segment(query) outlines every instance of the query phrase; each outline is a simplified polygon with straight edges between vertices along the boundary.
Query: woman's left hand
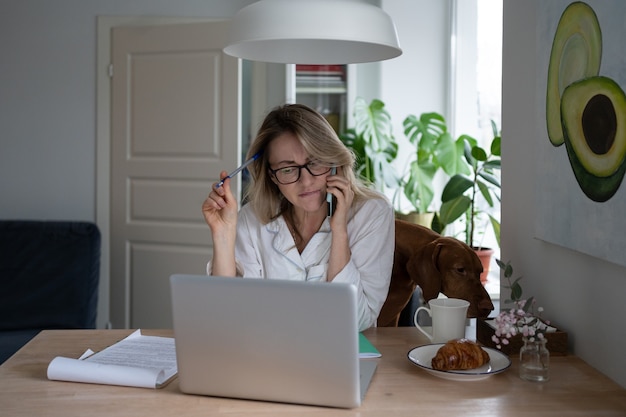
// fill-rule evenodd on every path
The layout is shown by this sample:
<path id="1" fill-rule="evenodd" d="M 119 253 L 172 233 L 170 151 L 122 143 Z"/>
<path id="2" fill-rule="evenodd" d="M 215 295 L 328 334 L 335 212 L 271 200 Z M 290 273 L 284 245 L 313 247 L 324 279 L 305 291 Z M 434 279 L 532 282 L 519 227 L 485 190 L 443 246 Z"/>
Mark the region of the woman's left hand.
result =
<path id="1" fill-rule="evenodd" d="M 349 207 L 351 207 L 354 197 L 354 193 L 347 179 L 341 175 L 331 175 L 327 177 L 327 192 L 331 193 L 336 199 L 336 205 L 330 221 L 333 231 L 338 225 L 347 225 Z"/>
<path id="2" fill-rule="evenodd" d="M 332 241 L 327 273 L 327 280 L 331 282 L 349 261 L 351 256 L 347 229 L 348 213 L 354 198 L 354 193 L 347 179 L 341 175 L 341 171 L 336 175 L 327 176 L 327 192 L 331 193 L 336 199 L 336 205 L 333 213 L 330 219 L 330 225 L 332 232 Z"/>

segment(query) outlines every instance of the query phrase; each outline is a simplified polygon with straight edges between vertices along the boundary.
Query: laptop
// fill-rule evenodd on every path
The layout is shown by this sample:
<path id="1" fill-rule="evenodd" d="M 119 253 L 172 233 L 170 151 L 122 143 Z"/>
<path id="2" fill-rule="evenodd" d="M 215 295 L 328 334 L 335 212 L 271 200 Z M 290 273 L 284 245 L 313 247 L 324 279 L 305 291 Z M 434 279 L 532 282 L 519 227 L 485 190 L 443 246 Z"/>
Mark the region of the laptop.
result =
<path id="1" fill-rule="evenodd" d="M 356 288 L 351 284 L 205 276 L 176 274 L 170 277 L 173 314 L 173 322 L 180 389 L 183 393 L 223 397 L 346 408 L 354 408 L 360 405 L 377 365 L 377 361 L 359 359 Z"/>

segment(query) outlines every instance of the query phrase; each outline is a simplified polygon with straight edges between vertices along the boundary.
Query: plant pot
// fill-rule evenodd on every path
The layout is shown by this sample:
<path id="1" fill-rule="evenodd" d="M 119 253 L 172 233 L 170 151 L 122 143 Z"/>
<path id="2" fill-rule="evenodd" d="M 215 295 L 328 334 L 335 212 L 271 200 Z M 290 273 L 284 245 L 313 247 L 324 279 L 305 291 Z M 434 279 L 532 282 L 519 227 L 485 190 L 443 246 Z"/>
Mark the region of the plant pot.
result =
<path id="1" fill-rule="evenodd" d="M 421 225 L 425 227 L 431 228 L 432 223 L 434 216 L 434 212 L 421 213 L 413 212 L 407 214 L 399 213 L 397 212 L 395 216 L 399 219 L 415 224 Z"/>
<path id="2" fill-rule="evenodd" d="M 488 276 L 490 266 L 491 258 L 495 250 L 488 248 L 479 248 L 473 247 L 474 250 L 481 262 L 483 267 L 483 271 L 480 276 L 480 280 L 483 285 L 489 280 L 487 278 Z"/>

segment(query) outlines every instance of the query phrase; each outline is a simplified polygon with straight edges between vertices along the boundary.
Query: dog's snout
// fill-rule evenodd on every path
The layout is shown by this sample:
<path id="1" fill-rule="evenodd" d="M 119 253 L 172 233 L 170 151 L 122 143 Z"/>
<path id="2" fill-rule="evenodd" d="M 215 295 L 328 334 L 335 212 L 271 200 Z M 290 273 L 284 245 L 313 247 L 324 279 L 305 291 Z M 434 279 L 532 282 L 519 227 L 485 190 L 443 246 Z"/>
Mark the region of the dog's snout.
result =
<path id="1" fill-rule="evenodd" d="M 481 310 L 490 312 L 494 310 L 494 306 L 491 300 L 489 299 L 482 299 L 478 304 L 478 308 Z"/>

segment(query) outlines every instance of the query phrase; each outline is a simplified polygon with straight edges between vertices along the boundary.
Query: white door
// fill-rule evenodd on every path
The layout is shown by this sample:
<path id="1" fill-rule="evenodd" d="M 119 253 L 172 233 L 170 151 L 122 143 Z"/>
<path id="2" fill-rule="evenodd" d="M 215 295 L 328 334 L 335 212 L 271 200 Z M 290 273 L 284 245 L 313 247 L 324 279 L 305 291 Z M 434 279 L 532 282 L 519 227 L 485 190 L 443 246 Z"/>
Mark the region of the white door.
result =
<path id="1" fill-rule="evenodd" d="M 210 234 L 201 214 L 201 204 L 221 170 L 232 170 L 240 161 L 240 61 L 223 54 L 228 21 L 216 21 L 205 23 L 114 28 L 112 32 L 111 221 L 110 255 L 111 267 L 111 320 L 113 327 L 150 328 L 172 328 L 169 277 L 173 273 L 205 274 L 206 264 L 212 253 Z"/>

